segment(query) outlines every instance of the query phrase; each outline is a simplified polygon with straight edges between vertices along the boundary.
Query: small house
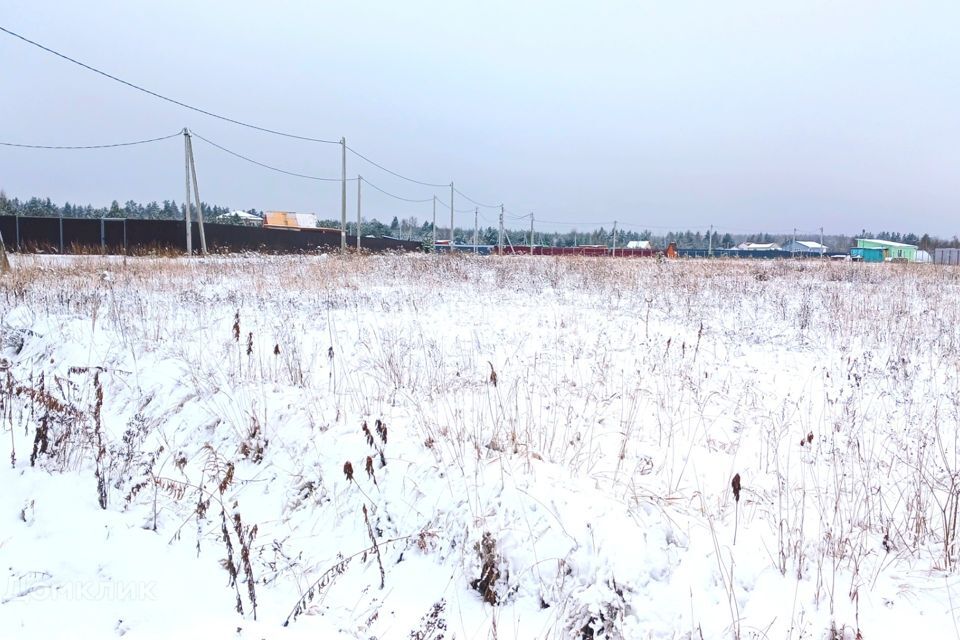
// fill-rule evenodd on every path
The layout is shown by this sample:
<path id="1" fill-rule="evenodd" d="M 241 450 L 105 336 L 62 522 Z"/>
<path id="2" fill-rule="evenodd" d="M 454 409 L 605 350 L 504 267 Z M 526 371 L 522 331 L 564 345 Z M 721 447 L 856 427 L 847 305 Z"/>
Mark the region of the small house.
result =
<path id="1" fill-rule="evenodd" d="M 876 239 L 857 239 L 857 248 L 863 248 L 882 249 L 884 256 L 884 260 L 916 262 L 918 246 L 903 243 Z"/>
<path id="2" fill-rule="evenodd" d="M 797 254 L 814 255 L 826 255 L 828 248 L 820 242 L 800 240 L 798 241 L 792 241 L 783 246 L 782 250 Z"/>

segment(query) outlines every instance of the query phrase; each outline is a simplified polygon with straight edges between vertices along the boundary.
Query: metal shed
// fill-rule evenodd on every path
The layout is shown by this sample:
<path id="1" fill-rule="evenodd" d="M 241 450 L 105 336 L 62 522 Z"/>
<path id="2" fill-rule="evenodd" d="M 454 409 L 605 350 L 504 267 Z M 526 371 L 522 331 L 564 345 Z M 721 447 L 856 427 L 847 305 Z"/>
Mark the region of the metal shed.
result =
<path id="1" fill-rule="evenodd" d="M 878 263 L 884 261 L 884 249 L 877 247 L 855 247 L 850 250 L 851 257 L 855 260 L 860 260 L 864 262 Z"/>

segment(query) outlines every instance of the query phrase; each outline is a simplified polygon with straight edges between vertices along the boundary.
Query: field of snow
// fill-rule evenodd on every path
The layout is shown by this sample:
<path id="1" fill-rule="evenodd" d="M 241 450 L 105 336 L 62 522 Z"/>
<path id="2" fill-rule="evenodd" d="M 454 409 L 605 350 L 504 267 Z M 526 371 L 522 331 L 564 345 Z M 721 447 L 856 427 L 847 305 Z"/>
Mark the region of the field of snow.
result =
<path id="1" fill-rule="evenodd" d="M 532 638 L 843 639 L 958 638 L 960 458 L 960 269 L 930 266 L 403 255 L 366 257 L 236 257 L 199 260 L 14 257 L 14 272 L 0 278 L 0 568 L 0 638 Z"/>

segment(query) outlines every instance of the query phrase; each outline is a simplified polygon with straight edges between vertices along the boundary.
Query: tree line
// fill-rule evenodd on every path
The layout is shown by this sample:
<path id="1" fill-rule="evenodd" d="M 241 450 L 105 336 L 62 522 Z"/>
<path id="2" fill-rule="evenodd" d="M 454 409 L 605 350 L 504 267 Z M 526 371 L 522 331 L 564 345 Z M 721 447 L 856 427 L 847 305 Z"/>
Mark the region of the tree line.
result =
<path id="1" fill-rule="evenodd" d="M 0 215 L 78 218 L 115 218 L 183 220 L 182 206 L 173 200 L 153 201 L 143 204 L 130 199 L 122 205 L 115 199 L 108 208 L 68 203 L 59 206 L 49 198 L 34 197 L 24 200 L 9 198 L 0 189 Z M 656 233 L 650 230 L 616 229 L 616 246 L 624 246 L 631 241 L 648 240 L 655 247 L 665 247 L 671 243 L 683 249 L 732 248 L 744 242 L 788 244 L 793 238 L 793 234 L 739 234 L 685 230 Z M 863 237 L 911 244 L 928 251 L 940 247 L 960 248 L 960 239 L 956 235 L 948 239 L 922 234 L 885 231 L 873 232 L 863 229 L 860 234 L 833 234 L 824 236 L 824 244 L 833 252 L 844 252 L 856 244 L 856 238 Z M 359 235 L 385 236 L 431 243 L 435 228 L 430 221 L 421 222 L 415 217 L 400 218 L 395 215 L 389 224 L 376 219 L 362 219 Z M 590 230 L 551 231 L 534 229 L 533 243 L 563 247 L 589 245 L 613 246 L 614 230 L 600 226 Z M 241 224 L 241 219 L 228 216 L 237 209 L 203 202 L 204 220 Z M 529 228 L 523 229 L 504 229 L 504 244 L 527 245 L 531 241 Z M 498 229 L 489 225 L 478 228 L 477 243 L 492 245 L 498 243 Z M 474 227 L 454 227 L 454 239 L 456 243 L 473 244 Z M 339 228 L 341 222 L 335 218 L 317 221 L 319 226 Z M 439 241 L 449 239 L 449 228 L 438 225 L 436 230 Z M 349 221 L 347 230 L 351 235 L 358 232 L 356 221 Z M 244 211 L 263 218 L 263 212 L 252 208 Z M 798 240 L 820 241 L 819 237 L 796 236 Z"/>

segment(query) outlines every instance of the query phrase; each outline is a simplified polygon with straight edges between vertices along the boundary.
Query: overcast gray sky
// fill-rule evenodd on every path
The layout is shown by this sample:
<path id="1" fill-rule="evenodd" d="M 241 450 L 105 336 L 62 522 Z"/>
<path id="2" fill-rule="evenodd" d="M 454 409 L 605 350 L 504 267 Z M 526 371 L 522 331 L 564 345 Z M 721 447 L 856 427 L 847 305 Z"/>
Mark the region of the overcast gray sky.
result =
<path id="1" fill-rule="evenodd" d="M 480 202 L 500 203 L 516 213 L 535 211 L 538 230 L 551 231 L 616 220 L 636 228 L 695 228 L 713 224 L 720 230 L 781 232 L 793 229 L 850 232 L 887 229 L 952 236 L 960 231 L 960 38 L 960 3 L 955 1 L 818 0 L 571 2 L 558 1 L 402 2 L 166 2 L 4 0 L 0 24 L 108 72 L 185 102 L 259 125 L 324 138 L 346 137 L 349 145 L 396 171 L 429 182 L 450 182 Z M 230 125 L 141 94 L 0 33 L 0 140 L 41 144 L 91 144 L 165 135 L 186 126 L 224 146 L 293 171 L 338 177 L 340 147 L 284 139 Z M 183 200 L 183 143 L 178 139 L 127 149 L 63 153 L 0 148 L 0 185 L 11 197 L 48 196 L 59 202 L 107 204 L 112 200 Z M 202 198 L 234 207 L 318 212 L 321 217 L 339 218 L 339 184 L 307 181 L 268 172 L 195 142 Z M 431 219 L 430 204 L 398 203 L 367 188 L 363 198 L 365 217 Z M 360 174 L 388 190 L 410 198 L 430 198 L 435 190 L 406 183 L 348 156 L 348 175 Z M 355 216 L 355 184 L 350 184 L 349 217 Z M 480 209 L 485 222 L 495 225 L 496 211 Z M 472 214 L 457 214 L 457 224 L 472 225 Z"/>

